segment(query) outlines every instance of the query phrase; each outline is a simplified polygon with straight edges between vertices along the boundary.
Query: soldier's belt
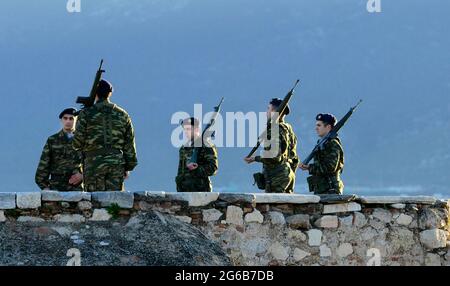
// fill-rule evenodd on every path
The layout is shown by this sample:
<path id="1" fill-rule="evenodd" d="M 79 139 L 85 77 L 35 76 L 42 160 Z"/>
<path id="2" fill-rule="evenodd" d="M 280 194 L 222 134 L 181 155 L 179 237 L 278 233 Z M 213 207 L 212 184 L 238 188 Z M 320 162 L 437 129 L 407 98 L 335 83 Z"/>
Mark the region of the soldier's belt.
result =
<path id="1" fill-rule="evenodd" d="M 91 151 L 88 151 L 84 153 L 86 157 L 92 157 L 102 155 L 109 155 L 118 154 L 122 154 L 122 151 L 118 149 L 114 148 L 103 148 L 95 150 Z"/>
<path id="2" fill-rule="evenodd" d="M 71 176 L 73 174 L 71 173 L 67 172 L 69 173 L 57 174 L 51 174 L 51 180 L 56 180 L 65 179 Z"/>

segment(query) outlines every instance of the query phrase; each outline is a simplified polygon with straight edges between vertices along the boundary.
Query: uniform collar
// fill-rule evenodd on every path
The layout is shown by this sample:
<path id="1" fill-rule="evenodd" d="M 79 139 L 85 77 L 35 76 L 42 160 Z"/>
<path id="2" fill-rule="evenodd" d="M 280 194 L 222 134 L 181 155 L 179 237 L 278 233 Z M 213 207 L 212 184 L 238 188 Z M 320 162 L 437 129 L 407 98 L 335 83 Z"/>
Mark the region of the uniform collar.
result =
<path id="1" fill-rule="evenodd" d="M 61 129 L 58 134 L 60 138 L 67 139 L 69 139 L 66 132 L 65 133 L 64 129 Z M 71 133 L 75 133 L 75 129 L 74 131 Z"/>

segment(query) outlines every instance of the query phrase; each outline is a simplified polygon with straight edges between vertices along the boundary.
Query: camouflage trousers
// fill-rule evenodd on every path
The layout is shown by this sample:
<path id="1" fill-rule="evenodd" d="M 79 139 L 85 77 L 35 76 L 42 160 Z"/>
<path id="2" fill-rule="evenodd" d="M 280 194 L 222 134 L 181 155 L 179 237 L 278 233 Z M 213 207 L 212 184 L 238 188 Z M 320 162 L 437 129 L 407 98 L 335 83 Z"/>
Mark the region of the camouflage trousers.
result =
<path id="1" fill-rule="evenodd" d="M 307 179 L 309 190 L 315 194 L 342 194 L 344 186 L 343 182 L 340 178 L 339 174 L 334 175 L 326 176 L 309 176 Z"/>
<path id="2" fill-rule="evenodd" d="M 69 180 L 71 176 L 66 176 L 68 177 L 58 177 L 58 179 L 52 178 L 50 179 L 49 184 L 49 190 L 66 191 L 83 191 L 83 184 L 80 184 L 76 186 L 72 185 L 69 184 Z"/>
<path id="3" fill-rule="evenodd" d="M 107 155 L 109 156 L 99 157 L 86 158 L 84 162 L 84 187 L 85 191 L 91 192 L 98 191 L 123 191 L 124 189 L 125 169 L 123 163 L 115 156 Z M 111 157 L 115 159 L 113 161 Z"/>
<path id="4" fill-rule="evenodd" d="M 265 168 L 263 172 L 265 177 L 266 185 L 265 193 L 293 193 L 295 181 L 295 174 L 287 163 L 282 163 L 284 164 L 278 166 L 274 168 Z"/>
<path id="5" fill-rule="evenodd" d="M 211 192 L 212 190 L 211 181 L 210 183 L 209 177 L 195 177 L 187 175 L 184 176 L 180 175 L 176 177 L 176 182 L 177 192 Z"/>

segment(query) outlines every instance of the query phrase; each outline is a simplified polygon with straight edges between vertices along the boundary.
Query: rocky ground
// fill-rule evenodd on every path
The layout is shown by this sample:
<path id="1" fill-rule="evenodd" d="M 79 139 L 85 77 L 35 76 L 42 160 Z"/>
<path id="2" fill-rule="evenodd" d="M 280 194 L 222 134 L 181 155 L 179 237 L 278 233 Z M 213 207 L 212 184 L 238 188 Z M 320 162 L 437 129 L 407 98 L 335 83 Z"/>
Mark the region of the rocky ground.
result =
<path id="1" fill-rule="evenodd" d="M 201 265 L 229 265 L 230 261 L 219 246 L 204 236 L 198 229 L 171 216 L 155 212 L 141 213 L 130 219 L 123 218 L 104 222 L 75 223 L 49 222 L 7 222 L 0 224 L 0 265 L 57 265 L 61 266 L 70 265 Z"/>

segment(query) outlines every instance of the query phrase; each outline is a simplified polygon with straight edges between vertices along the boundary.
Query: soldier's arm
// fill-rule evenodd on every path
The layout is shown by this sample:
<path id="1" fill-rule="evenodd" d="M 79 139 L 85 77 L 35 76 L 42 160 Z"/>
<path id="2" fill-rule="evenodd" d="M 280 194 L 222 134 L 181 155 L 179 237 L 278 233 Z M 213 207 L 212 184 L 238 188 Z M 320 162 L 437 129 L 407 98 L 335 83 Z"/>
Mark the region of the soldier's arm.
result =
<path id="1" fill-rule="evenodd" d="M 48 139 L 43 149 L 38 166 L 36 172 L 35 177 L 35 181 L 39 188 L 43 190 L 44 189 L 49 187 L 50 166 L 51 158 L 51 148 L 50 139 Z"/>
<path id="2" fill-rule="evenodd" d="M 180 149 L 179 152 L 179 160 L 177 172 L 177 176 L 181 174 L 184 168 L 185 168 L 187 167 L 183 164 L 184 160 L 182 158 L 183 154 L 182 153 L 182 149 Z"/>
<path id="3" fill-rule="evenodd" d="M 125 133 L 125 139 L 126 141 L 124 146 L 123 149 L 125 164 L 125 170 L 128 171 L 132 171 L 137 165 L 138 164 L 137 159 L 134 130 L 132 123 L 130 118 L 128 116 L 127 123 Z"/>
<path id="4" fill-rule="evenodd" d="M 287 150 L 288 138 L 288 134 L 285 129 L 280 126 L 279 129 L 279 135 L 280 133 L 278 152 L 274 153 L 275 150 L 270 150 L 270 147 L 268 147 L 264 148 L 264 153 L 265 151 L 266 156 L 256 156 L 255 159 L 256 162 L 273 164 L 280 163 L 283 159 L 283 155 L 286 151 Z"/>
<path id="5" fill-rule="evenodd" d="M 82 152 L 78 151 L 77 150 L 75 157 L 75 164 L 76 166 L 73 171 L 72 174 L 83 173 L 82 166 Z"/>
<path id="6" fill-rule="evenodd" d="M 205 147 L 202 151 L 202 163 L 198 165 L 198 166 L 194 171 L 195 174 L 202 177 L 207 176 L 212 176 L 216 174 L 218 169 L 218 158 L 217 151 L 216 147 Z"/>
<path id="7" fill-rule="evenodd" d="M 325 152 L 326 154 L 322 159 L 313 163 L 309 165 L 309 173 L 312 175 L 320 175 L 331 174 L 337 171 L 339 165 L 339 161 L 341 150 L 339 145 L 334 139 L 327 144 L 330 146 L 326 146 Z"/>
<path id="8" fill-rule="evenodd" d="M 75 150 L 81 151 L 83 147 L 84 143 L 83 144 L 86 132 L 86 128 L 87 124 L 85 115 L 83 111 L 79 114 L 79 115 L 77 120 L 74 137 L 72 141 L 72 145 Z"/>

